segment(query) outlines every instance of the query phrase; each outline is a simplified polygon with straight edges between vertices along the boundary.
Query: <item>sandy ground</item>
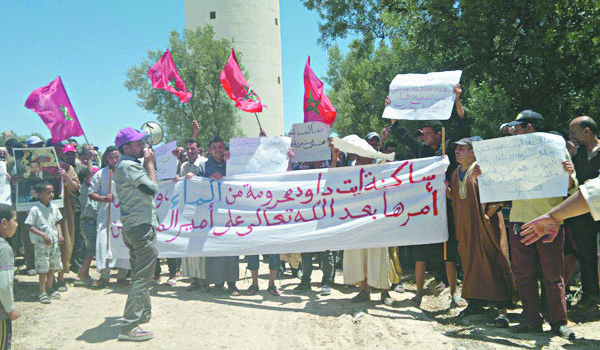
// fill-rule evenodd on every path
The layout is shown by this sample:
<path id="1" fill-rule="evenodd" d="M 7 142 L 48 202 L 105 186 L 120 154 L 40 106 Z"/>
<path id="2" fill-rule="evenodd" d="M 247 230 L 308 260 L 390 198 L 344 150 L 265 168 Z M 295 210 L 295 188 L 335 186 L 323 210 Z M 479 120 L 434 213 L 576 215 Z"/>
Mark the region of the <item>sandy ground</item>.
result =
<path id="1" fill-rule="evenodd" d="M 320 283 L 313 283 L 311 292 L 299 295 L 291 291 L 300 281 L 286 273 L 285 277 L 275 283 L 282 289 L 281 297 L 273 297 L 266 292 L 268 271 L 265 264 L 261 264 L 260 291 L 256 296 L 224 297 L 187 291 L 189 280 L 181 277 L 176 286 L 156 285 L 152 291 L 153 318 L 145 328 L 155 333 L 155 339 L 142 343 L 120 342 L 115 339 L 119 332 L 118 319 L 122 315 L 128 288 L 114 285 L 104 289 L 97 289 L 71 284 L 60 300 L 53 300 L 51 305 L 42 305 L 37 300 L 37 278 L 21 275 L 16 276 L 15 292 L 16 304 L 24 315 L 13 324 L 13 349 L 190 349 L 239 348 L 256 349 L 268 347 L 281 349 L 332 348 L 390 348 L 399 346 L 420 349 L 580 348 L 600 349 L 600 317 L 571 325 L 578 338 L 572 343 L 553 335 L 545 324 L 546 333 L 537 335 L 515 334 L 508 330 L 493 328 L 494 313 L 458 320 L 459 309 L 451 308 L 448 288 L 439 297 L 425 296 L 421 309 L 412 306 L 408 300 L 414 295 L 414 286 L 406 280 L 407 293 L 390 293 L 399 303 L 398 307 L 389 307 L 378 303 L 379 293 L 372 293 L 372 302 L 355 304 L 349 299 L 358 292 L 358 288 L 335 284 L 331 296 L 320 296 Z M 242 290 L 250 286 L 250 275 L 241 263 L 241 279 L 236 286 Z M 521 310 L 517 309 L 510 312 L 511 325 L 517 324 Z M 317 269 L 313 274 L 312 281 L 320 281 L 321 272 Z M 336 282 L 342 282 L 341 272 L 337 273 Z"/>

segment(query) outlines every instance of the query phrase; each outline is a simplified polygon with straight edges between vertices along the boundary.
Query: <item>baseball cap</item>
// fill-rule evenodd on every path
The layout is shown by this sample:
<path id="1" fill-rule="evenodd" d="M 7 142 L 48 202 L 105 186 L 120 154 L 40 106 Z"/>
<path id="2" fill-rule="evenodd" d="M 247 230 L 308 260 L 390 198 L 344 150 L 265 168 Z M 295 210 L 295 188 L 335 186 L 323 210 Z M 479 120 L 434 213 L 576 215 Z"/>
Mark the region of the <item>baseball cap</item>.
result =
<path id="1" fill-rule="evenodd" d="M 30 136 L 27 140 L 27 145 L 35 145 L 44 142 L 37 136 Z"/>
<path id="2" fill-rule="evenodd" d="M 472 147 L 473 142 L 484 140 L 479 136 L 471 136 L 473 137 L 469 137 L 461 139 L 458 141 L 454 142 L 454 144 L 459 145 L 467 145 Z"/>
<path id="3" fill-rule="evenodd" d="M 142 132 L 134 129 L 130 127 L 127 127 L 119 130 L 115 139 L 115 146 L 119 147 L 129 142 L 141 140 L 146 136 L 146 132 Z"/>
<path id="4" fill-rule="evenodd" d="M 366 137 L 366 140 L 369 140 L 373 138 L 373 137 L 377 137 L 377 138 L 381 139 L 379 134 L 375 132 L 369 132 Z"/>
<path id="5" fill-rule="evenodd" d="M 66 144 L 62 149 L 63 154 L 65 154 L 69 152 L 73 152 L 77 153 L 77 151 L 74 145 L 70 144 Z"/>
<path id="6" fill-rule="evenodd" d="M 511 122 L 506 124 L 506 126 L 515 126 L 524 123 L 537 123 L 539 124 L 543 122 L 543 118 L 542 115 L 534 111 L 530 110 L 524 110 L 518 114 L 515 120 Z"/>

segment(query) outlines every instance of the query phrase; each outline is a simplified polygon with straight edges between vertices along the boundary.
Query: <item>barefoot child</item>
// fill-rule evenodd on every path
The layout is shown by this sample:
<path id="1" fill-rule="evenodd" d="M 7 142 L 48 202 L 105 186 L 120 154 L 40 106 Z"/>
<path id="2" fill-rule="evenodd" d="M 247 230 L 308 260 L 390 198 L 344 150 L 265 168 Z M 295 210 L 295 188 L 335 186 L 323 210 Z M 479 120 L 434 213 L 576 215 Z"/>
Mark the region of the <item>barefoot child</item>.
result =
<path id="1" fill-rule="evenodd" d="M 51 302 L 50 298 L 58 299 L 61 295 L 56 291 L 52 290 L 53 278 L 53 273 L 62 269 L 61 256 L 59 247 L 59 243 L 63 243 L 63 236 L 59 222 L 62 218 L 58 207 L 51 202 L 54 197 L 54 187 L 49 183 L 44 181 L 35 186 L 36 194 L 40 201 L 30 210 L 25 222 L 29 227 L 31 241 L 34 245 L 35 257 L 35 269 L 39 276 L 39 291 L 40 289 L 39 301 L 44 304 L 48 304 Z"/>
<path id="2" fill-rule="evenodd" d="M 5 239 L 12 237 L 15 233 L 18 225 L 16 212 L 8 205 L 4 204 L 0 204 L 0 349 L 10 349 L 12 333 L 12 325 L 11 321 L 20 317 L 20 311 L 14 307 L 13 289 L 14 269 L 14 254 L 12 249 Z"/>

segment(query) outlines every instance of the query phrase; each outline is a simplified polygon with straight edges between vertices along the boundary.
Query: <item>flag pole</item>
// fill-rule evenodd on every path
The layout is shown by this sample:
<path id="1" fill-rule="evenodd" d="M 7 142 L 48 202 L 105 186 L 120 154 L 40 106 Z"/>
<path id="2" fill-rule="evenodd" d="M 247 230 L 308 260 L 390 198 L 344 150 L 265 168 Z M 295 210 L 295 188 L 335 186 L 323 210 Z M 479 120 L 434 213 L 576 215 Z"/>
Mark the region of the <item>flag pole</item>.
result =
<path id="1" fill-rule="evenodd" d="M 257 113 L 255 111 L 254 115 L 255 114 L 256 119 L 259 126 L 260 131 L 264 131 L 259 120 Z"/>
<path id="2" fill-rule="evenodd" d="M 442 156 L 446 156 L 446 135 L 445 128 L 446 127 L 442 126 Z M 448 249 L 447 245 L 447 241 L 445 241 L 443 246 L 444 248 L 444 260 L 447 260 L 448 251 L 446 250 Z"/>
<path id="3" fill-rule="evenodd" d="M 107 228 L 107 234 L 106 239 L 107 237 L 106 248 L 106 262 L 105 260 L 107 270 L 110 277 L 109 255 L 109 251 L 110 231 L 110 225 L 111 207 L 113 203 L 112 201 L 108 203 Z M 109 185 L 108 194 L 112 194 L 112 184 L 113 170 L 109 168 Z"/>

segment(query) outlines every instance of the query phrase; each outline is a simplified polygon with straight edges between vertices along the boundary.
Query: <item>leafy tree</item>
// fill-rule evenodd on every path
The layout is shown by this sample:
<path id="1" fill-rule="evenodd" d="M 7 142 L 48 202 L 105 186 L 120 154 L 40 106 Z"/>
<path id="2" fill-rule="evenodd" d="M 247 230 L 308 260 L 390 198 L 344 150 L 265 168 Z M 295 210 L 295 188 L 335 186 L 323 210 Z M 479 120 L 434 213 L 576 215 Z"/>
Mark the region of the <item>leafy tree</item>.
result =
<path id="1" fill-rule="evenodd" d="M 351 34 L 359 36 L 345 57 L 330 54 L 330 65 L 340 67 L 338 73 L 330 75 L 329 81 L 334 91 L 346 85 L 333 82 L 356 81 L 364 69 L 376 71 L 380 64 L 377 52 L 387 49 L 386 57 L 392 61 L 386 66 L 393 71 L 371 77 L 367 86 L 376 87 L 378 79 L 390 82 L 394 74 L 424 72 L 462 69 L 463 102 L 474 119 L 474 133 L 487 137 L 496 136 L 499 123 L 512 120 L 522 109 L 533 109 L 545 116 L 547 129 L 565 130 L 570 119 L 578 115 L 597 115 L 600 101 L 600 45 L 600 0 L 540 0 L 536 1 L 442 0 L 304 0 L 305 7 L 318 11 L 322 20 L 320 24 L 321 43 L 326 46 Z M 355 55 L 373 52 L 370 65 L 364 62 L 361 70 L 344 69 L 345 64 L 351 66 L 356 63 Z M 343 107 L 343 111 L 351 111 L 361 106 L 353 101 L 331 100 L 336 105 L 346 103 L 352 105 Z M 373 123 L 370 119 L 376 111 L 358 120 L 354 119 L 351 123 Z M 351 124 L 343 120 L 354 114 L 340 113 L 340 125 Z M 387 92 L 387 88 L 379 91 L 381 101 Z"/>
<path id="2" fill-rule="evenodd" d="M 201 129 L 197 139 L 205 146 L 211 138 L 218 135 L 225 140 L 239 135 L 238 118 L 234 104 L 230 101 L 222 87 L 219 76 L 229 56 L 232 43 L 224 39 L 215 39 L 212 27 L 207 26 L 194 30 L 185 30 L 181 34 L 175 31 L 171 33 L 169 41 L 170 50 L 179 73 L 193 97 L 186 103 L 180 103 L 178 98 L 166 91 L 153 88 L 147 74 L 148 69 L 160 59 L 165 50 L 148 51 L 148 57 L 140 65 L 130 68 L 127 73 L 126 89 L 137 92 L 139 106 L 156 114 L 159 122 L 165 130 L 165 137 L 167 141 L 177 140 L 182 141 L 192 136 L 192 121 L 197 120 Z M 238 59 L 241 55 L 236 51 Z"/>
<path id="3" fill-rule="evenodd" d="M 44 140 L 44 138 L 40 133 L 36 132 L 31 133 L 22 135 L 20 135 L 16 133 L 12 130 L 6 130 L 1 133 L 0 134 L 0 144 L 4 146 L 4 143 L 10 139 L 14 139 L 18 141 L 27 141 L 28 138 L 32 136 L 37 136 Z"/>

